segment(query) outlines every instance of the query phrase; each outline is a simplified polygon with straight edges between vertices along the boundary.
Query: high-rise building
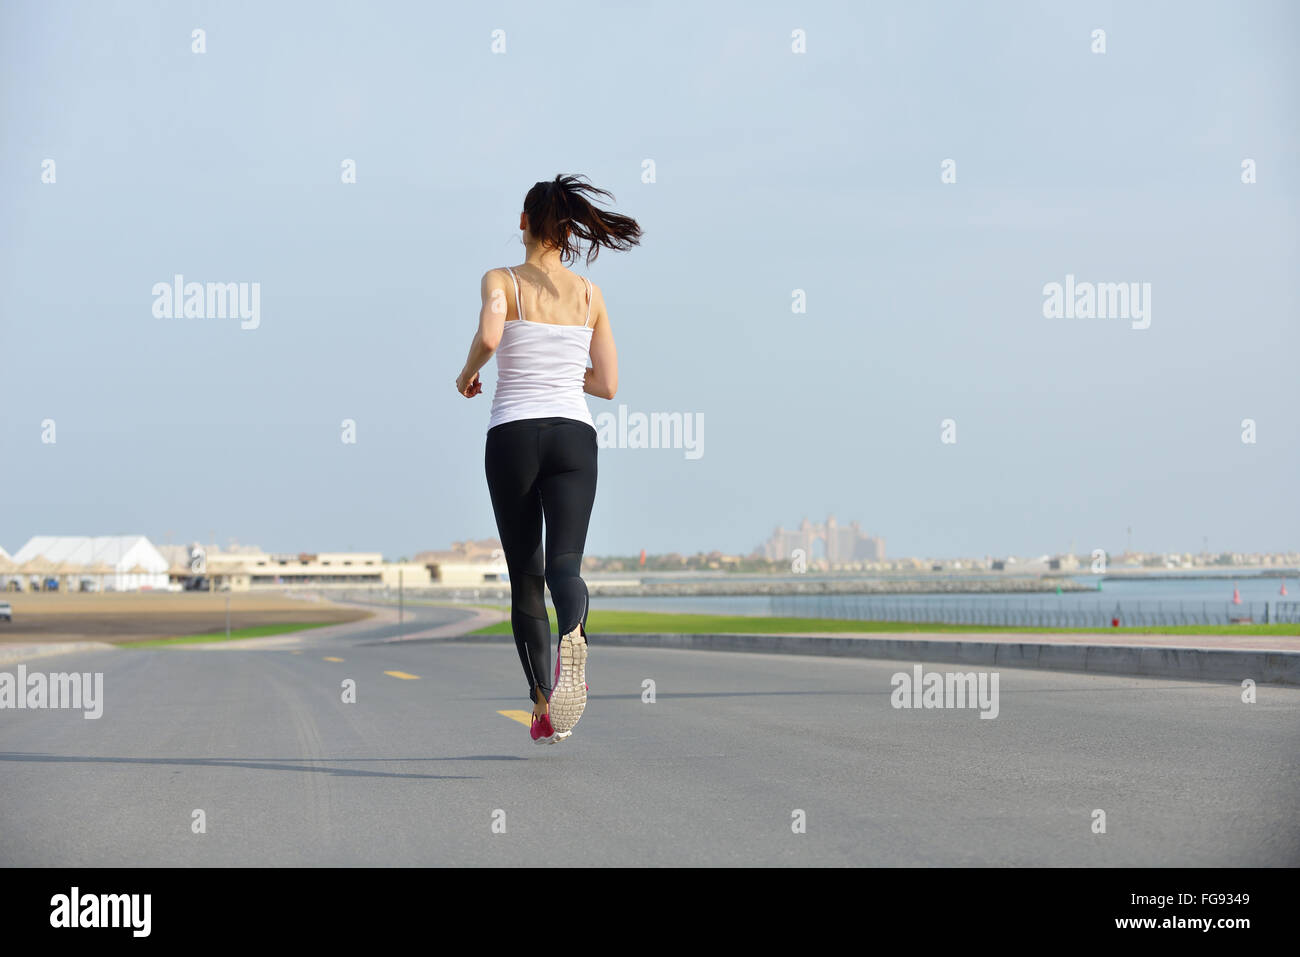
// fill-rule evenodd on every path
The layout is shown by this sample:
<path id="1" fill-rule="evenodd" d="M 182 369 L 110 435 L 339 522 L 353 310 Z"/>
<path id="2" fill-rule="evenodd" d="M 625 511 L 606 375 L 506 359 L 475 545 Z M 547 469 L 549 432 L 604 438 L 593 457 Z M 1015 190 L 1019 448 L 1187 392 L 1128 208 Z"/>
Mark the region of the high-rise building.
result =
<path id="1" fill-rule="evenodd" d="M 822 543 L 825 560 L 832 565 L 860 561 L 883 561 L 885 557 L 885 544 L 883 539 L 864 534 L 857 521 L 841 526 L 832 514 L 822 523 L 812 523 L 805 517 L 797 529 L 792 531 L 778 526 L 762 548 L 763 555 L 770 561 L 786 561 L 792 558 L 796 549 L 802 550 L 806 559 L 812 559 L 817 551 L 815 546 L 818 541 Z"/>

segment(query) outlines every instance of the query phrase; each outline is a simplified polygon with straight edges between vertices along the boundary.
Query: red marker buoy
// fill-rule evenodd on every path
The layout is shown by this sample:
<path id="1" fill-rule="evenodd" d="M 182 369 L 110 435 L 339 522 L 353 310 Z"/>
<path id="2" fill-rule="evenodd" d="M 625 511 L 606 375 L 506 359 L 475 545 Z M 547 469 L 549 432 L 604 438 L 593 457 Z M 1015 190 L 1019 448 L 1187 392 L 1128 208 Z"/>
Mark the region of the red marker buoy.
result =
<path id="1" fill-rule="evenodd" d="M 1288 594 L 1285 582 L 1283 578 L 1279 594 L 1282 596 L 1286 596 Z"/>
<path id="2" fill-rule="evenodd" d="M 1242 602 L 1237 585 L 1234 581 L 1234 589 L 1233 594 L 1232 603 L 1239 606 Z"/>

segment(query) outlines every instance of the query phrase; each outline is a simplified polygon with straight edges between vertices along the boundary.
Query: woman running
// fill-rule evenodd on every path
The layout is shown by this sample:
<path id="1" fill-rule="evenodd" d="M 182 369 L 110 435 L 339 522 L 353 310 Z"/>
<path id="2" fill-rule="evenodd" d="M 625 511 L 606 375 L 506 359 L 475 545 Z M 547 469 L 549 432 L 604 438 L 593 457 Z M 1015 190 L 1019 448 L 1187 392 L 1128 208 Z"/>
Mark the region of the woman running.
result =
<path id="1" fill-rule="evenodd" d="M 618 385 L 616 350 L 601 289 L 563 266 L 576 258 L 584 241 L 588 267 L 603 247 L 624 251 L 638 244 L 642 231 L 634 219 L 595 207 L 588 197 L 613 196 L 581 181 L 582 177 L 558 175 L 553 181 L 536 183 L 526 195 L 519 223 L 527 256 L 521 265 L 490 270 L 482 277 L 480 323 L 456 389 L 469 399 L 482 392 L 479 372 L 495 353 L 499 369 L 485 446 L 486 478 L 511 581 L 511 626 L 533 704 L 531 738 L 538 744 L 567 739 L 585 709 L 588 591 L 579 573 L 597 480 L 597 434 L 583 393 L 612 400 Z M 544 588 L 549 587 L 561 634 L 553 682 L 550 664 L 550 632 Z"/>

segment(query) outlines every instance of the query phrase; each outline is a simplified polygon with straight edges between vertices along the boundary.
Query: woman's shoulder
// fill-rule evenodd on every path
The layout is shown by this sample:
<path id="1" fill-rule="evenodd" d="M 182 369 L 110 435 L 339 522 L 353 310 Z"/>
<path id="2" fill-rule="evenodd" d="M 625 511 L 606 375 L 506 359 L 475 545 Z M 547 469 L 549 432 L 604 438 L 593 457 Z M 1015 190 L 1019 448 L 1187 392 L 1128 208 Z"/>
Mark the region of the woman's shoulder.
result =
<path id="1" fill-rule="evenodd" d="M 571 274 L 580 287 L 586 288 L 590 288 L 594 296 L 599 289 L 599 287 L 595 281 L 589 277 L 570 270 Z"/>
<path id="2" fill-rule="evenodd" d="M 509 267 L 502 266 L 488 269 L 481 277 L 481 287 L 484 292 L 494 289 L 508 289 L 514 284 Z"/>

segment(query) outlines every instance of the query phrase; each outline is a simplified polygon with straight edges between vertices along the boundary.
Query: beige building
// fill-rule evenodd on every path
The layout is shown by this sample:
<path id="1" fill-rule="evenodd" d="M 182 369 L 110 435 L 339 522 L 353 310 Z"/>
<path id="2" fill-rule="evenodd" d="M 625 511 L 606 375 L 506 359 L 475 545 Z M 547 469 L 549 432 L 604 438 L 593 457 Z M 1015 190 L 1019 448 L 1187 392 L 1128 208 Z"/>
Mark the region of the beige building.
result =
<path id="1" fill-rule="evenodd" d="M 429 585 L 432 580 L 429 568 L 417 562 L 385 562 L 380 553 L 343 552 L 289 555 L 234 556 L 228 564 L 221 555 L 209 557 L 210 574 L 219 576 L 224 573 L 231 576 L 232 587 L 237 587 L 235 582 L 246 576 L 250 587 L 292 585 L 375 587 L 416 587 Z"/>
<path id="2" fill-rule="evenodd" d="M 413 560 L 423 564 L 451 563 L 470 564 L 497 561 L 504 555 L 500 541 L 494 538 L 479 540 L 469 540 L 453 543 L 450 549 L 419 552 Z"/>
<path id="3" fill-rule="evenodd" d="M 504 582 L 508 580 L 508 572 L 504 559 L 494 562 L 459 563 L 445 562 L 433 566 L 433 573 L 438 584 L 461 586 L 468 586 Z"/>
<path id="4" fill-rule="evenodd" d="M 421 552 L 415 556 L 415 561 L 429 568 L 435 583 L 458 586 L 469 586 L 508 581 L 508 572 L 501 544 L 498 539 L 455 541 L 450 549 Z"/>
<path id="5" fill-rule="evenodd" d="M 450 550 L 421 552 L 407 562 L 385 562 L 381 553 L 357 552 L 316 553 L 267 553 L 255 546 L 233 546 L 226 548 L 196 543 L 182 546 L 165 545 L 159 548 L 167 563 L 174 588 L 196 579 L 205 580 L 211 589 L 241 591 L 286 587 L 359 588 L 418 588 L 432 585 L 471 586 L 508 581 L 508 572 L 499 541 L 492 539 L 454 543 Z"/>
<path id="6" fill-rule="evenodd" d="M 225 550 L 216 547 L 195 544 L 190 546 L 164 546 L 173 580 L 182 582 L 196 578 L 207 579 L 211 587 L 222 590 L 245 591 L 253 589 L 292 586 L 374 588 L 421 587 L 432 583 L 430 568 L 419 562 L 385 562 L 381 553 L 352 552 L 283 554 L 267 553 L 252 545 Z"/>

